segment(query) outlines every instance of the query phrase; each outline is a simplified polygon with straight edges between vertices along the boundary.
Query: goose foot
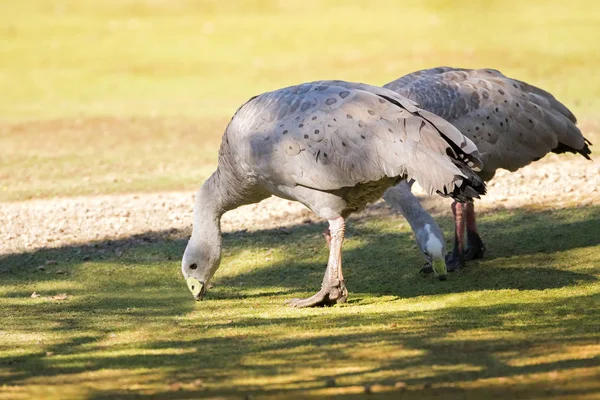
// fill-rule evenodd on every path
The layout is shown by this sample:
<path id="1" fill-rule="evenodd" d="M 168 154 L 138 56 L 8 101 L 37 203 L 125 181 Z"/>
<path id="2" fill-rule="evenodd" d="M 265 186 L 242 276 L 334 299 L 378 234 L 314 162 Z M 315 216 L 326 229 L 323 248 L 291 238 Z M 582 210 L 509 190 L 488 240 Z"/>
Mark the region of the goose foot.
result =
<path id="1" fill-rule="evenodd" d="M 455 250 L 451 252 L 450 252 L 446 255 L 445 260 L 448 273 L 449 272 L 454 272 L 458 271 L 462 268 L 464 267 L 464 255 L 458 253 L 455 248 Z"/>
<path id="2" fill-rule="evenodd" d="M 423 266 L 419 271 L 419 274 L 424 277 L 425 277 L 433 273 L 433 268 L 430 262 L 425 262 Z"/>
<path id="3" fill-rule="evenodd" d="M 345 303 L 348 296 L 348 291 L 344 284 L 344 281 L 337 280 L 329 284 L 328 286 L 324 287 L 314 295 L 305 299 L 294 298 L 286 302 L 288 306 L 296 308 L 332 306 L 337 303 Z"/>
<path id="4" fill-rule="evenodd" d="M 468 261 L 471 260 L 482 258 L 486 250 L 485 246 L 479 235 L 475 232 L 467 230 L 467 247 L 464 255 L 464 259 Z"/>

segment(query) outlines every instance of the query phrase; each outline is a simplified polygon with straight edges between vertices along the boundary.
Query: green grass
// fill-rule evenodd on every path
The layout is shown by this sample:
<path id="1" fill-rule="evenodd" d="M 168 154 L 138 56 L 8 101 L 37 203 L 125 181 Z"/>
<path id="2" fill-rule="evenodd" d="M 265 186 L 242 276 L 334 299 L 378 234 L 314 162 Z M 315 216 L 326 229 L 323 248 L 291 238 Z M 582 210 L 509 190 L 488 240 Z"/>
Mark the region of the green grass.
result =
<path id="1" fill-rule="evenodd" d="M 152 232 L 118 241 L 98 243 L 12 255 L 0 263 L 0 382 L 0 398 L 39 398 L 237 398 L 360 398 L 368 384 L 381 398 L 398 399 L 395 382 L 405 382 L 406 398 L 542 398 L 546 399 L 593 398 L 600 393 L 600 333 L 597 318 L 600 311 L 600 247 L 596 233 L 600 230 L 600 207 L 544 211 L 499 212 L 481 217 L 481 229 L 490 249 L 485 258 L 443 282 L 417 275 L 421 262 L 408 228 L 399 228 L 400 218 L 359 219 L 350 224 L 344 251 L 345 274 L 351 294 L 348 304 L 325 309 L 290 309 L 282 305 L 287 298 L 312 294 L 320 283 L 327 257 L 320 225 L 298 225 L 287 231 L 261 230 L 224 235 L 224 260 L 205 302 L 194 303 L 178 271 L 186 236 L 181 232 Z M 62 292 L 70 296 L 63 301 L 49 298 Z M 441 219 L 442 227 L 449 231 L 451 220 Z M 325 387 L 329 377 L 335 378 L 336 387 Z M 47 259 L 58 262 L 38 271 Z M 29 298 L 35 290 L 41 297 Z"/>
<path id="2" fill-rule="evenodd" d="M 3 145 L 0 149 L 0 189 L 0 201 L 20 200 L 44 197 L 100 194 L 121 192 L 154 191 L 174 189 L 194 189 L 215 170 L 220 137 L 214 136 L 203 138 L 203 129 L 217 131 L 223 129 L 217 121 L 208 121 L 199 125 L 185 118 L 105 118 L 75 119 L 19 123 L 13 124 L 4 130 Z M 0 123 L 0 138 L 3 132 Z"/>
<path id="3" fill-rule="evenodd" d="M 414 69 L 446 64 L 468 66 L 491 65 L 548 88 L 571 105 L 578 99 L 582 104 L 579 110 L 597 110 L 600 87 L 594 68 L 600 60 L 600 54 L 594 51 L 599 32 L 600 11 L 592 0 L 571 2 L 568 7 L 558 0 L 527 3 L 516 1 L 426 1 L 410 5 L 391 0 L 366 3 L 357 1 L 276 1 L 264 0 L 223 2 L 90 0 L 62 1 L 25 0 L 18 2 L 3 1 L 0 84 L 4 89 L 0 108 L 4 117 L 23 118 L 85 114 L 106 115 L 175 115 L 230 116 L 239 104 L 256 93 L 307 80 L 337 78 L 382 84 Z"/>
<path id="4" fill-rule="evenodd" d="M 405 398 L 594 398 L 600 394 L 600 353 L 598 319 L 600 308 L 600 207 L 557 210 L 497 212 L 483 216 L 481 229 L 489 248 L 486 258 L 443 282 L 417 276 L 421 261 L 408 228 L 398 228 L 399 218 L 358 220 L 350 225 L 344 251 L 345 273 L 351 296 L 348 304 L 327 309 L 292 310 L 283 306 L 285 299 L 313 294 L 320 283 L 327 258 L 320 225 L 302 225 L 285 232 L 259 230 L 225 235 L 224 261 L 206 301 L 194 304 L 178 269 L 186 238 L 184 232 L 149 232 L 118 241 L 83 244 L 10 255 L 0 259 L 0 399 L 217 398 L 363 398 L 364 385 L 373 385 L 374 397 L 398 399 L 395 382 L 405 382 Z M 378 2 L 289 0 L 285 1 L 0 0 L 0 202 L 46 197 L 196 188 L 214 168 L 221 135 L 235 109 L 254 94 L 304 81 L 333 78 L 382 84 L 417 69 L 435 66 L 492 67 L 551 91 L 578 115 L 586 135 L 598 143 L 600 96 L 599 62 L 600 10 L 595 1 L 465 1 Z M 447 233 L 452 221 L 440 219 Z M 324 386 L 334 376 L 336 387 Z M 64 301 L 51 297 L 66 293 Z"/>
<path id="5" fill-rule="evenodd" d="M 442 65 L 469 67 L 492 67 L 551 91 L 594 130 L 587 135 L 597 132 L 600 86 L 597 70 L 600 60 L 596 42 L 600 34 L 600 9 L 593 0 L 564 2 L 553 0 L 531 2 L 515 1 L 444 1 L 400 2 L 392 0 L 372 2 L 348 1 L 194 1 L 74 0 L 68 1 L 30 0 L 14 1 L 0 1 L 0 151 L 0 201 L 83 194 L 171 189 L 190 189 L 198 186 L 214 168 L 218 143 L 226 124 L 238 106 L 255 94 L 304 81 L 333 78 L 383 84 L 413 70 Z"/>

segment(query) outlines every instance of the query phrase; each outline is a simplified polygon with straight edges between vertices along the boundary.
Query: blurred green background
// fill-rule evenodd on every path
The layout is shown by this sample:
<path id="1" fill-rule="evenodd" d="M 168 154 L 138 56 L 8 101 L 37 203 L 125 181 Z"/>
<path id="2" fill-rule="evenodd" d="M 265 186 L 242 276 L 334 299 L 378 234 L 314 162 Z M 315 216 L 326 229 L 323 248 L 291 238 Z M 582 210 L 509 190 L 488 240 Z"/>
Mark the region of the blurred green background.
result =
<path id="1" fill-rule="evenodd" d="M 64 1 L 34 0 L 0 1 L 0 141 L 0 200 L 15 200 L 47 196 L 149 190 L 184 189 L 196 188 L 215 166 L 217 148 L 226 123 L 238 106 L 255 94 L 304 81 L 324 79 L 340 79 L 381 85 L 413 70 L 443 65 L 466 67 L 491 67 L 551 91 L 578 115 L 588 136 L 596 134 L 600 96 L 600 53 L 597 42 L 600 35 L 600 9 L 595 1 L 454 1 L 434 0 L 415 2 L 383 1 L 286 1 L 80 0 Z"/>
<path id="2" fill-rule="evenodd" d="M 600 207 L 562 203 L 543 210 L 521 209 L 483 213 L 478 220 L 489 248 L 485 258 L 442 283 L 416 274 L 422 262 L 409 226 L 398 215 L 371 216 L 349 223 L 344 249 L 345 273 L 352 294 L 348 304 L 327 309 L 294 310 L 282 306 L 286 299 L 313 294 L 321 279 L 328 255 L 322 236 L 324 224 L 310 223 L 272 230 L 259 226 L 224 235 L 224 259 L 206 303 L 193 303 L 178 270 L 188 232 L 168 230 L 93 241 L 68 236 L 45 247 L 0 256 L 0 399 L 139 399 L 243 398 L 362 399 L 371 388 L 376 398 L 438 398 L 483 399 L 494 398 L 593 399 L 600 393 L 600 353 L 598 322 L 600 311 Z M 235 109 L 255 94 L 310 80 L 340 79 L 380 85 L 418 69 L 446 65 L 471 68 L 491 67 L 550 91 L 574 111 L 587 138 L 600 143 L 600 7 L 598 1 L 377 1 L 7 0 L 0 0 L 0 213 L 5 202 L 48 197 L 143 191 L 190 190 L 190 195 L 215 168 L 221 135 Z M 29 222 L 31 202 L 15 204 L 9 217 Z M 104 234 L 98 211 L 85 228 Z M 453 220 L 440 217 L 438 221 L 446 232 L 453 230 Z M 15 241 L 30 232 L 8 232 Z M 26 228 L 35 232 L 39 219 Z M 110 199 L 120 208 L 120 198 Z M 556 199 L 563 193 L 557 184 Z"/>

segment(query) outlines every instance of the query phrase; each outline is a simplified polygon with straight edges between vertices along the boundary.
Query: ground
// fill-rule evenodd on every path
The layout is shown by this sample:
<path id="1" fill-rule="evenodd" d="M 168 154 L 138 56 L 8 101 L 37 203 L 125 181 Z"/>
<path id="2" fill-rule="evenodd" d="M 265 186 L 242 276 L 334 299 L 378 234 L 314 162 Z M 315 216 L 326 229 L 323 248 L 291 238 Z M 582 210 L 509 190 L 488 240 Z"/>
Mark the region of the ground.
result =
<path id="1" fill-rule="evenodd" d="M 221 133 L 237 106 L 255 93 L 307 80 L 338 78 L 382 84 L 408 72 L 434 66 L 493 67 L 551 91 L 577 114 L 583 132 L 594 143 L 600 143 L 600 83 L 595 39 L 600 36 L 600 14 L 594 2 L 572 1 L 567 10 L 560 1 L 518 2 L 426 1 L 413 5 L 381 0 L 364 9 L 359 2 L 258 1 L 218 2 L 111 0 L 103 2 L 26 0 L 0 6 L 0 67 L 0 266 L 0 399 L 81 398 L 95 399 L 172 398 L 364 398 L 499 398 L 590 399 L 600 397 L 600 166 L 575 155 L 551 155 L 515 173 L 500 171 L 477 206 L 487 256 L 441 282 L 418 274 L 422 261 L 407 222 L 381 201 L 351 218 L 344 250 L 344 271 L 350 293 L 348 304 L 324 309 L 288 309 L 284 301 L 316 292 L 328 257 L 322 233 L 325 225 L 301 205 L 274 197 L 224 215 L 224 259 L 205 301 L 194 303 L 178 268 L 190 232 L 193 192 L 214 168 Z M 450 201 L 416 192 L 451 240 Z"/>

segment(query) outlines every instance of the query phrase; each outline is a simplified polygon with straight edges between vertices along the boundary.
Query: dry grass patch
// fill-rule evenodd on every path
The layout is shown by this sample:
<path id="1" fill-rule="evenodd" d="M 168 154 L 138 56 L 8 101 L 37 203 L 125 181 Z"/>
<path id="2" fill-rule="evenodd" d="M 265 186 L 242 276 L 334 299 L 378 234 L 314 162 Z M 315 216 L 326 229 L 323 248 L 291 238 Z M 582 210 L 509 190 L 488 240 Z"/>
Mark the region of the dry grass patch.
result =
<path id="1" fill-rule="evenodd" d="M 141 118 L 105 118 L 73 119 L 0 124 L 0 139 L 3 145 L 0 149 L 0 199 L 5 201 L 43 197 L 157 190 L 190 189 L 198 187 L 212 172 L 216 164 L 217 150 L 228 119 L 205 119 L 201 121 L 182 118 Z"/>

